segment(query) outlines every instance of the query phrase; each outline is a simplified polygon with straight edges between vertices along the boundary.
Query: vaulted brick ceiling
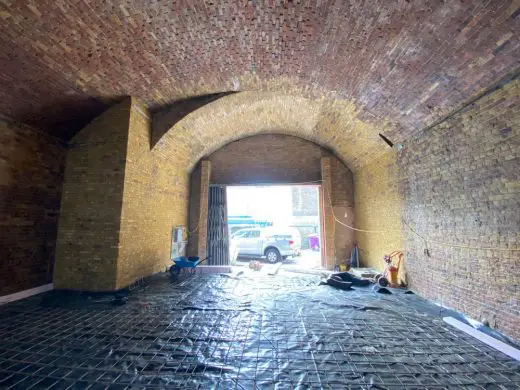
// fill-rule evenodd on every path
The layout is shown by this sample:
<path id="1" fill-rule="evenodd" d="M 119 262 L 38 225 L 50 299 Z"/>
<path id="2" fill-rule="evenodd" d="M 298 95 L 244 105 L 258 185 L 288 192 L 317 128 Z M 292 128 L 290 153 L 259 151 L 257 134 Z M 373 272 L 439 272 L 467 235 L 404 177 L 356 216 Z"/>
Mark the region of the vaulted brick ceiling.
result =
<path id="1" fill-rule="evenodd" d="M 0 113 L 3 117 L 31 124 L 66 138 L 109 104 L 126 95 L 137 96 L 155 109 L 174 101 L 200 95 L 233 90 L 274 90 L 283 94 L 346 100 L 357 107 L 359 119 L 375 123 L 391 123 L 391 138 L 399 141 L 449 113 L 508 74 L 514 74 L 520 64 L 520 13 L 518 0 L 486 0 L 479 1 L 373 0 L 214 1 L 106 0 L 44 0 L 30 1 L 5 0 L 0 3 Z"/>

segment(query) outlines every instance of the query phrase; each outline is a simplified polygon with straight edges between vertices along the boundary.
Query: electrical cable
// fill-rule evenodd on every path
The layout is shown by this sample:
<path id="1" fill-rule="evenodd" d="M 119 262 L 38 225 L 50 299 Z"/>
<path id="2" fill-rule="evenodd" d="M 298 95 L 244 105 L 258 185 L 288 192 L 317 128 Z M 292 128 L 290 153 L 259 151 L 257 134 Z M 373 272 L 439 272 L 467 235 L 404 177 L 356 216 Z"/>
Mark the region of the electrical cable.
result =
<path id="1" fill-rule="evenodd" d="M 408 224 L 404 218 L 401 219 L 403 223 L 410 231 L 412 233 L 423 240 L 427 250 L 428 248 L 428 243 L 436 244 L 441 246 L 464 249 L 479 250 L 488 250 L 510 252 L 520 252 L 520 248 L 512 248 L 490 247 L 478 247 L 468 246 L 450 243 L 428 239 L 417 232 Z M 344 223 L 338 219 L 334 212 L 334 207 L 333 209 L 330 193 L 327 193 L 330 207 L 334 220 L 341 225 L 349 229 L 356 231 L 367 233 L 383 234 L 388 233 L 401 233 L 402 230 L 391 229 L 385 230 L 367 230 L 355 228 Z"/>
<path id="2" fill-rule="evenodd" d="M 427 244 L 435 244 L 440 246 L 473 250 L 487 250 L 509 252 L 520 252 L 520 248 L 485 247 L 477 247 L 450 243 L 429 239 L 419 233 L 409 225 L 403 217 L 401 222 L 407 227 L 410 232 L 420 238 L 424 242 L 426 249 L 429 249 Z M 359 229 L 349 225 L 339 220 L 334 211 L 331 198 L 330 191 L 326 191 L 329 202 L 329 206 L 331 210 L 333 218 L 335 222 L 351 230 L 364 233 L 375 234 L 402 233 L 402 230 L 396 229 L 374 230 Z M 294 183 L 289 185 L 307 185 L 324 182 L 322 180 Z M 200 223 L 200 217 L 196 227 L 192 231 L 188 231 L 188 236 L 195 233 L 199 229 Z M 335 236 L 335 224 L 334 226 L 334 238 Z"/>

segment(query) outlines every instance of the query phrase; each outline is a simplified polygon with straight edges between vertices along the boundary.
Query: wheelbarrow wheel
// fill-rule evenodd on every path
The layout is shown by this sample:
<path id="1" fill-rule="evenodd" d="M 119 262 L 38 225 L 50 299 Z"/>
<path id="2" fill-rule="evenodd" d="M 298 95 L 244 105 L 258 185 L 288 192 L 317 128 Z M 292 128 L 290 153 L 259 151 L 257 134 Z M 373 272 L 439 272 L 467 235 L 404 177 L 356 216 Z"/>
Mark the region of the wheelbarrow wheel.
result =
<path id="1" fill-rule="evenodd" d="M 173 281 L 177 281 L 179 277 L 180 273 L 180 268 L 174 265 L 172 266 L 171 266 L 169 270 L 172 282 Z"/>
<path id="2" fill-rule="evenodd" d="M 380 276 L 377 281 L 378 285 L 382 287 L 387 287 L 389 284 L 389 282 L 387 278 L 383 276 Z"/>

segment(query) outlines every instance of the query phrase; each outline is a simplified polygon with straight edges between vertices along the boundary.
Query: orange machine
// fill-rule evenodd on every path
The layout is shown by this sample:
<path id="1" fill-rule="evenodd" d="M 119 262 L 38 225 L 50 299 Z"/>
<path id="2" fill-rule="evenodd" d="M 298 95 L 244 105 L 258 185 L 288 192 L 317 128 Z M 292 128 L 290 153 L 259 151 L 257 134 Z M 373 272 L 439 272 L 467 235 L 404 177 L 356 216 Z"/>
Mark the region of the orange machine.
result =
<path id="1" fill-rule="evenodd" d="M 385 255 L 383 259 L 385 263 L 385 269 L 381 275 L 377 279 L 377 283 L 381 286 L 385 287 L 387 286 L 394 287 L 398 287 L 398 274 L 400 265 L 404 255 L 402 251 L 394 251 L 389 254 Z M 397 261 L 395 264 L 393 259 L 397 257 Z"/>

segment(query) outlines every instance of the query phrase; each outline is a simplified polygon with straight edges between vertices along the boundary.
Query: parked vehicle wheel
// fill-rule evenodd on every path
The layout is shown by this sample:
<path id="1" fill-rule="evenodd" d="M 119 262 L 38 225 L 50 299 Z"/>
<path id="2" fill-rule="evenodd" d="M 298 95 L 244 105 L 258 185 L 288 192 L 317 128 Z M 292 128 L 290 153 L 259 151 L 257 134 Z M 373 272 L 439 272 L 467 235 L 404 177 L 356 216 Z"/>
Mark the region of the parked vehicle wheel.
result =
<path id="1" fill-rule="evenodd" d="M 265 253 L 267 261 L 270 263 L 276 263 L 280 261 L 281 260 L 281 256 L 279 251 L 277 249 L 273 248 L 268 248 Z"/>

